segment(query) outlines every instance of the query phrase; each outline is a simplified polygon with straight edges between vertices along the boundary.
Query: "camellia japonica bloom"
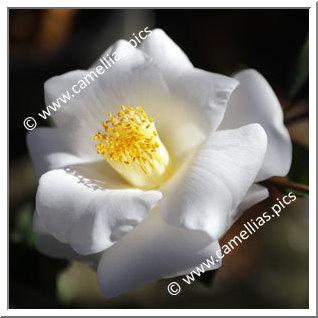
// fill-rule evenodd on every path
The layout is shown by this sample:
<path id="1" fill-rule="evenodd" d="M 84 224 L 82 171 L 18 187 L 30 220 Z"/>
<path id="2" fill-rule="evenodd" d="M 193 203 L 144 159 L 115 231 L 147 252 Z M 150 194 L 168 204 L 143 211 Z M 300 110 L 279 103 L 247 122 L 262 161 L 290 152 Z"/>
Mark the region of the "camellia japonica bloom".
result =
<path id="1" fill-rule="evenodd" d="M 291 162 L 291 140 L 283 122 L 283 113 L 277 97 L 265 79 L 257 71 L 248 69 L 229 77 L 195 68 L 180 48 L 161 29 L 156 29 L 143 42 L 139 48 L 133 48 L 127 41 L 119 40 L 102 55 L 111 57 L 114 52 L 129 52 L 51 116 L 56 126 L 49 128 L 38 128 L 28 134 L 27 142 L 39 181 L 34 218 L 34 230 L 38 235 L 37 246 L 40 251 L 50 256 L 84 262 L 96 269 L 100 288 L 105 297 L 112 297 L 159 279 L 187 274 L 207 258 L 215 256 L 220 247 L 218 241 L 245 210 L 268 197 L 268 191 L 259 182 L 273 176 L 283 176 L 288 173 Z M 99 65 L 100 59 L 89 70 L 76 70 L 50 79 L 44 84 L 46 105 L 50 104 Z M 221 266 L 219 261 L 211 270 Z"/>

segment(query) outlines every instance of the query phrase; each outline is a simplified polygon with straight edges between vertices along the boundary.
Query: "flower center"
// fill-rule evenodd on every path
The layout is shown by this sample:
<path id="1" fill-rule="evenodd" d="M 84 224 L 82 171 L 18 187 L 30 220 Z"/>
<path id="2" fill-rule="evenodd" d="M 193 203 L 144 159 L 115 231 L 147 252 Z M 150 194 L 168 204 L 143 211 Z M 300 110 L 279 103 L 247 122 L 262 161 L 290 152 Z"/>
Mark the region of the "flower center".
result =
<path id="1" fill-rule="evenodd" d="M 152 118 L 147 116 L 142 107 L 126 107 L 122 105 L 116 117 L 112 113 L 108 113 L 109 119 L 103 122 L 104 132 L 103 134 L 99 132 L 94 136 L 94 140 L 98 143 L 96 145 L 97 153 L 101 154 L 107 161 L 122 177 L 135 186 L 143 188 L 154 188 L 160 185 L 167 177 L 167 173 L 169 162 L 169 155 L 165 147 L 159 137 L 154 123 Z"/>

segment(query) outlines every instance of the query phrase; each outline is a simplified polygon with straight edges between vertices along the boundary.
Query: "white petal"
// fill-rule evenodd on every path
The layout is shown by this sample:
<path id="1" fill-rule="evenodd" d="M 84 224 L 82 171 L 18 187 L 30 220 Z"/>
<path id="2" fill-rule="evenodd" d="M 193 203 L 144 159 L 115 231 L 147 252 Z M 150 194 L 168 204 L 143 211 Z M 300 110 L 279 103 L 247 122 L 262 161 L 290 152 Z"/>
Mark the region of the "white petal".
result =
<path id="1" fill-rule="evenodd" d="M 216 252 L 219 248 L 218 242 L 212 242 L 208 236 L 201 232 L 194 231 L 173 227 L 165 223 L 156 209 L 151 212 L 151 213 L 136 229 L 128 234 L 111 248 L 104 252 L 99 264 L 97 274 L 100 287 L 103 293 L 107 297 L 112 297 L 136 288 L 143 285 L 162 278 L 178 276 L 184 273 L 188 273 L 191 269 L 212 256 L 216 260 Z M 213 266 L 209 269 L 217 269 L 221 264 L 221 260 Z"/>
<path id="2" fill-rule="evenodd" d="M 268 189 L 262 186 L 257 184 L 253 184 L 249 189 L 247 193 L 238 207 L 231 215 L 233 219 L 238 219 L 242 214 L 245 211 L 256 204 L 266 199 L 269 195 Z"/>
<path id="3" fill-rule="evenodd" d="M 192 64 L 188 58 L 178 45 L 174 43 L 172 39 L 166 35 L 164 31 L 160 29 L 152 30 L 152 34 L 143 41 L 141 45 L 140 49 L 153 59 L 155 63 L 159 66 L 166 79 L 173 76 L 174 77 L 186 70 L 193 68 Z"/>
<path id="4" fill-rule="evenodd" d="M 170 225 L 205 231 L 214 240 L 218 240 L 234 222 L 231 215 L 245 196 L 262 164 L 266 149 L 266 135 L 262 127 L 257 124 L 252 124 L 234 130 L 218 131 L 210 136 L 186 166 L 180 169 L 163 190 L 164 195 L 159 205 L 159 211 Z"/>
<path id="5" fill-rule="evenodd" d="M 108 66 L 107 62 L 113 66 L 118 64 L 116 72 L 119 69 L 126 72 L 128 68 L 130 72 L 135 67 L 144 63 L 145 63 L 146 59 L 145 55 L 137 49 L 132 46 L 128 41 L 120 39 L 118 40 L 101 54 L 101 56 L 91 65 L 90 69 L 94 69 L 99 65 L 103 65 L 103 62 Z M 110 59 L 111 57 L 114 62 L 113 65 Z M 111 66 L 107 71 L 112 69 Z"/>
<path id="6" fill-rule="evenodd" d="M 158 66 L 169 89 L 171 95 L 166 99 L 155 96 L 149 104 L 152 104 L 151 113 L 158 123 L 159 133 L 164 143 L 177 159 L 184 157 L 191 148 L 197 145 L 205 139 L 208 133 L 215 131 L 221 122 L 224 116 L 226 106 L 232 92 L 238 84 L 238 81 L 232 78 L 194 68 L 187 57 L 177 45 L 160 29 L 152 30 L 151 36 L 144 40 L 141 46 L 142 50 L 153 59 L 154 63 Z"/>
<path id="7" fill-rule="evenodd" d="M 226 108 L 231 95 L 239 83 L 237 80 L 226 76 L 193 68 L 182 73 L 175 83 L 170 83 L 169 87 L 175 99 L 179 99 L 183 101 L 184 105 L 184 111 L 187 111 L 188 120 L 194 121 L 199 128 L 207 135 L 216 130 L 223 119 Z"/>
<path id="8" fill-rule="evenodd" d="M 178 82 L 167 87 L 166 86 L 158 68 L 157 71 L 154 66 L 150 65 L 143 68 L 141 72 L 135 70 L 135 89 L 137 93 L 135 100 L 140 102 L 148 115 L 154 118 L 155 124 L 161 139 L 174 158 L 179 159 L 184 157 L 188 151 L 202 142 L 211 131 L 215 131 L 223 118 L 226 106 L 232 92 L 235 88 L 238 82 L 231 78 L 216 74 L 206 72 L 196 69 L 192 69 L 186 72 Z M 155 73 L 156 80 L 153 79 Z"/>
<path id="9" fill-rule="evenodd" d="M 40 217 L 37 211 L 35 209 L 33 217 L 33 232 L 34 232 L 38 234 L 48 235 L 50 234 L 45 225 L 43 221 Z"/>
<path id="10" fill-rule="evenodd" d="M 116 62 L 111 67 L 103 60 L 104 64 L 99 59 L 89 70 L 77 70 L 66 73 L 59 76 L 55 76 L 46 81 L 44 85 L 46 106 L 51 105 L 68 90 L 73 97 L 65 104 L 60 100 L 60 106 L 56 112 L 51 111 L 53 118 L 58 126 L 74 125 L 75 119 L 87 122 L 94 121 L 102 122 L 104 117 L 98 118 L 101 108 L 103 112 L 102 116 L 106 116 L 108 111 L 117 105 L 112 105 L 117 95 L 117 91 L 120 91 L 120 84 L 124 86 L 127 77 L 132 75 L 134 69 L 143 65 L 147 60 L 146 56 L 139 50 L 135 49 L 126 41 L 120 39 L 102 55 L 109 62 L 107 55 L 111 54 L 115 51 L 120 52 L 126 51 L 125 55 L 123 54 L 121 59 Z M 104 70 L 104 74 L 99 74 L 95 68 L 100 65 Z M 74 89 L 80 93 L 75 94 L 72 90 L 73 85 L 77 85 Z M 84 85 L 80 91 L 80 84 Z M 106 100 L 105 93 L 108 93 Z M 107 70 L 104 65 L 109 68 Z"/>
<path id="11" fill-rule="evenodd" d="M 162 196 L 160 192 L 156 191 L 144 191 L 136 189 L 107 189 L 103 186 L 109 187 L 112 181 L 107 178 L 107 164 L 105 163 L 105 173 L 100 175 L 100 180 L 93 179 L 82 175 L 75 170 L 55 170 L 45 173 L 40 179 L 36 199 L 36 209 L 41 220 L 48 232 L 63 243 L 69 244 L 79 254 L 86 255 L 100 252 L 109 247 L 120 239 L 128 232 L 134 229 L 137 224 L 142 221 L 150 211 L 152 207 Z"/>
<path id="12" fill-rule="evenodd" d="M 68 137 L 66 133 L 62 129 L 50 128 L 44 127 L 46 128 L 37 128 L 27 134 L 27 143 L 31 158 L 33 162 L 35 168 L 35 172 L 37 177 L 38 178 L 47 171 L 63 167 L 72 164 L 83 162 L 84 160 L 78 157 L 75 153 L 74 149 L 72 149 L 71 144 L 67 141 Z"/>
<path id="13" fill-rule="evenodd" d="M 283 122 L 283 114 L 281 106 L 274 92 L 268 83 L 261 74 L 254 70 L 246 70 L 237 74 L 235 78 L 239 80 L 240 84 L 237 89 L 233 92 L 227 108 L 224 120 L 219 129 L 229 129 L 236 128 L 249 123 L 258 123 L 262 125 L 265 130 L 268 137 L 268 145 L 266 154 L 262 168 L 257 176 L 256 181 L 260 181 L 273 176 L 283 176 L 287 174 L 290 168 L 292 155 L 291 140 L 288 132 Z"/>
<path id="14" fill-rule="evenodd" d="M 36 246 L 39 251 L 45 255 L 50 257 L 64 259 L 68 259 L 74 261 L 85 263 L 85 264 L 96 269 L 102 253 L 93 254 L 85 256 L 78 254 L 68 245 L 60 242 L 53 237 L 49 235 L 39 235 L 36 242 Z"/>

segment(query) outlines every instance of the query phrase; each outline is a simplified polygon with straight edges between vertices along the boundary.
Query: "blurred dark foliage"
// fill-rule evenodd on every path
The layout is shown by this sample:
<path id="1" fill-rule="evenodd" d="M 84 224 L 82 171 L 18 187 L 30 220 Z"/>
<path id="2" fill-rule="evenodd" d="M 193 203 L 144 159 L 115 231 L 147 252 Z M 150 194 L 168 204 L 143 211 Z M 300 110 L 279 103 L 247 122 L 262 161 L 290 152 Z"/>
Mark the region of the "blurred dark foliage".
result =
<path id="1" fill-rule="evenodd" d="M 267 225 L 267 229 L 247 242 L 225 261 L 223 267 L 216 272 L 206 273 L 176 298 L 166 294 L 167 281 L 163 280 L 138 291 L 109 300 L 104 300 L 98 292 L 95 274 L 79 264 L 71 264 L 67 261 L 48 258 L 35 250 L 35 236 L 32 231 L 32 221 L 36 183 L 25 142 L 26 131 L 22 124 L 25 117 L 36 115 L 44 107 L 43 84 L 50 77 L 76 69 L 86 69 L 115 40 L 122 37 L 129 39 L 132 33 L 139 30 L 139 24 L 145 22 L 150 28 L 161 27 L 185 52 L 196 67 L 229 75 L 244 68 L 255 68 L 265 76 L 278 95 L 286 115 L 293 124 L 288 128 L 294 141 L 293 164 L 289 177 L 293 181 L 308 185 L 308 35 L 309 11 L 305 9 L 203 9 L 174 9 L 138 10 L 54 9 L 44 10 L 10 9 L 9 14 L 9 124 L 10 194 L 9 293 L 9 308 L 242 308 L 308 308 L 308 204 L 299 198 L 296 206 L 273 225 Z M 269 199 L 246 212 L 226 236 L 234 235 L 244 220 L 266 210 L 273 202 Z M 274 188 L 271 197 L 276 198 L 281 194 Z M 38 126 L 49 125 L 44 119 Z"/>

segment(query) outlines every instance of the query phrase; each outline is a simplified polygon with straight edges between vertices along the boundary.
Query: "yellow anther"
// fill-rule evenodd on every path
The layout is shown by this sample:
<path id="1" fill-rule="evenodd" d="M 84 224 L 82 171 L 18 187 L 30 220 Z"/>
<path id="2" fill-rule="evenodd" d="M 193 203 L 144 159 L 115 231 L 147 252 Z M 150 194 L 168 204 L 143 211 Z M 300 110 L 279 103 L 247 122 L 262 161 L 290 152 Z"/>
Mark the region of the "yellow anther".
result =
<path id="1" fill-rule="evenodd" d="M 99 132 L 94 136 L 94 140 L 97 142 L 96 149 L 113 167 L 117 171 L 127 180 L 134 185 L 143 188 L 152 188 L 160 185 L 167 177 L 167 169 L 170 162 L 168 152 L 157 134 L 153 119 L 147 116 L 143 108 L 139 106 L 134 108 L 121 105 L 121 110 L 118 111 L 118 118 L 111 113 L 107 113 L 110 119 L 103 122 L 103 126 L 105 130 L 104 136 Z M 112 129 L 106 124 L 111 123 Z"/>

